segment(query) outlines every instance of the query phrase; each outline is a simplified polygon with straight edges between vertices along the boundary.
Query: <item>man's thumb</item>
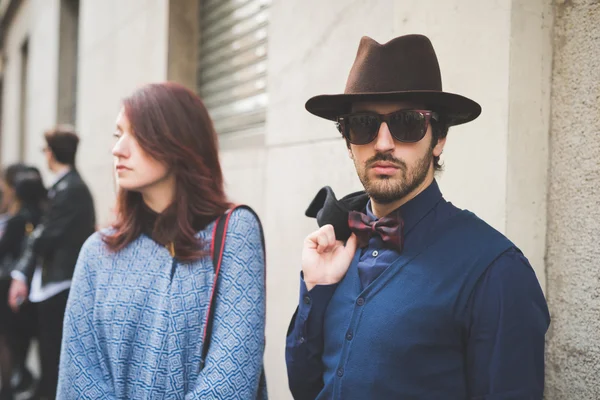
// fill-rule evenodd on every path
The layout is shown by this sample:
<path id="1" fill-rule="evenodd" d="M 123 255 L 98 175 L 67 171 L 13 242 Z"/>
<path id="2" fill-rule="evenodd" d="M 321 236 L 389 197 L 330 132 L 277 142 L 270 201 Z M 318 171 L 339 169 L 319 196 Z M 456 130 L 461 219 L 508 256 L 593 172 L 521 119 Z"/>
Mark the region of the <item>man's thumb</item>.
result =
<path id="1" fill-rule="evenodd" d="M 353 256 L 356 251 L 357 247 L 357 238 L 356 236 L 353 232 L 347 241 L 345 247 L 345 251 L 352 256 Z"/>

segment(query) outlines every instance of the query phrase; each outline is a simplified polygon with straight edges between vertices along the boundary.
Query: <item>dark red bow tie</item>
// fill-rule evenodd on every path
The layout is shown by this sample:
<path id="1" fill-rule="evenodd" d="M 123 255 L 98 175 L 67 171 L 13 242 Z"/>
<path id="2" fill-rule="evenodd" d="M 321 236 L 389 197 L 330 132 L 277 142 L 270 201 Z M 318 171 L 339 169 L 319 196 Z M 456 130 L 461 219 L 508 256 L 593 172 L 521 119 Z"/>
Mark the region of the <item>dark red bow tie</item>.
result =
<path id="1" fill-rule="evenodd" d="M 379 235 L 386 246 L 395 250 L 401 253 L 403 246 L 403 221 L 397 212 L 373 221 L 369 216 L 357 211 L 351 211 L 348 216 L 348 224 L 351 230 L 356 234 L 358 241 L 358 246 L 362 248 L 367 246 L 371 237 L 375 234 Z"/>

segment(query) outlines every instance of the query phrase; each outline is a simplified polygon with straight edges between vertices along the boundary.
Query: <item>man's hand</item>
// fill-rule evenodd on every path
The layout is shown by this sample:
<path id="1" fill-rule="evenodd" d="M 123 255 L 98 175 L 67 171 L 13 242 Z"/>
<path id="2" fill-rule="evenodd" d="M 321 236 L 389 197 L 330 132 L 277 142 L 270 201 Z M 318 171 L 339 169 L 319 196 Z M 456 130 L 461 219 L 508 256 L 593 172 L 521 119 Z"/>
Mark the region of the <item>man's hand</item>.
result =
<path id="1" fill-rule="evenodd" d="M 357 248 L 357 241 L 356 236 L 352 234 L 344 247 L 344 243 L 336 240 L 333 225 L 325 225 L 305 238 L 302 254 L 302 268 L 307 289 L 310 290 L 316 285 L 325 285 L 337 283 L 343 278 L 349 267 Z"/>
<path id="2" fill-rule="evenodd" d="M 23 302 L 27 299 L 28 293 L 28 288 L 26 283 L 21 281 L 17 279 L 13 279 L 9 291 L 8 302 L 11 309 L 16 313 L 19 309 Z"/>

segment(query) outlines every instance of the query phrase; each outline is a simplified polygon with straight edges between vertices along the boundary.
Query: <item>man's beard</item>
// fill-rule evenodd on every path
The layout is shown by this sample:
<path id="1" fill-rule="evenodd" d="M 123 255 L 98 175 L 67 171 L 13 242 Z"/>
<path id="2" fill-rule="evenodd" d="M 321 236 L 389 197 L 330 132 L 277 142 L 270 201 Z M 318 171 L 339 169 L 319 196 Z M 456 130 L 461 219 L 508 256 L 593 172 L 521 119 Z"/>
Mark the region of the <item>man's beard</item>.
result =
<path id="1" fill-rule="evenodd" d="M 413 169 L 409 171 L 406 163 L 396 158 L 389 154 L 378 153 L 367 161 L 360 169 L 355 160 L 355 164 L 359 178 L 363 185 L 366 192 L 373 201 L 380 204 L 388 204 L 405 197 L 421 185 L 425 181 L 433 160 L 433 152 L 430 148 L 427 153 L 418 161 Z M 399 177 L 395 176 L 379 175 L 374 178 L 369 177 L 369 168 L 376 162 L 393 162 L 398 168 Z"/>

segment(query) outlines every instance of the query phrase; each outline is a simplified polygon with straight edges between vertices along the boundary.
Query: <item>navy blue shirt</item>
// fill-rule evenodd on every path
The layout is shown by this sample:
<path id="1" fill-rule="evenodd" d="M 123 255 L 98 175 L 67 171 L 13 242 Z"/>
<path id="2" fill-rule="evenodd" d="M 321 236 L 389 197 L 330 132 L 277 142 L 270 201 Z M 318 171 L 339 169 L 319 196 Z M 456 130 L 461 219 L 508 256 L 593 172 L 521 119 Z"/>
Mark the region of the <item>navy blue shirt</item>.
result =
<path id="1" fill-rule="evenodd" d="M 518 249 L 513 248 L 506 251 L 491 264 L 477 284 L 467 306 L 470 317 L 467 341 L 465 345 L 465 375 L 470 398 L 475 399 L 495 395 L 494 399 L 519 399 L 523 397 L 506 397 L 513 393 L 529 393 L 531 399 L 542 399 L 544 382 L 544 344 L 543 337 L 548 327 L 550 318 L 545 300 L 537 278 L 528 261 Z M 295 399 L 315 399 L 323 385 L 320 362 L 324 342 L 323 329 L 325 311 L 338 285 L 318 285 L 309 291 L 301 278 L 299 306 L 290 326 L 286 343 L 286 359 L 290 384 Z M 435 180 L 426 190 L 399 208 L 404 224 L 405 247 L 425 240 L 439 221 L 459 212 L 458 208 L 444 200 Z M 367 247 L 362 249 L 357 267 L 363 289 L 371 284 L 399 255 L 396 251 L 385 248 L 380 238 L 375 235 L 371 238 Z M 368 203 L 366 212 L 371 218 L 375 218 Z M 297 386 L 291 382 L 306 382 Z"/>
<path id="2" fill-rule="evenodd" d="M 360 259 L 357 266 L 361 283 L 363 288 L 367 287 L 373 281 L 390 265 L 398 258 L 400 254 L 396 250 L 385 247 L 381 237 L 377 235 L 374 235 L 370 238 L 368 246 L 360 250 L 361 254 Z M 410 217 L 417 214 L 411 211 L 411 204 L 414 206 L 415 203 L 410 203 L 398 210 L 394 211 L 400 214 L 405 213 L 408 215 L 408 221 L 411 225 L 405 225 L 405 235 L 409 233 L 414 226 L 415 219 Z M 373 213 L 371 207 L 371 201 L 369 200 L 366 206 L 366 214 L 372 222 L 378 219 Z M 429 199 L 431 202 L 436 201 L 436 197 L 431 196 Z M 425 190 L 434 190 L 433 184 Z M 427 199 L 427 195 L 423 198 Z"/>

